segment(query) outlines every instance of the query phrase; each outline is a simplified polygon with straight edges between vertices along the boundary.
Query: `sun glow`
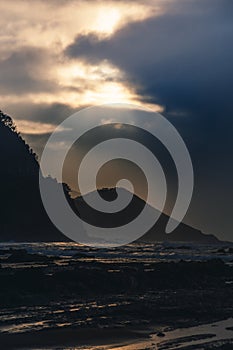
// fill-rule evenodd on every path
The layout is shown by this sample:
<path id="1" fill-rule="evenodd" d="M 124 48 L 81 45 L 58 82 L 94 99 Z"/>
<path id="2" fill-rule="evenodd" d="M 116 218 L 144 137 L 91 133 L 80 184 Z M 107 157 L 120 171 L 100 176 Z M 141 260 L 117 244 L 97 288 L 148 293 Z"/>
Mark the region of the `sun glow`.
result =
<path id="1" fill-rule="evenodd" d="M 60 84 L 69 86 L 75 84 L 79 82 L 83 79 L 90 81 L 95 81 L 95 83 L 111 78 L 111 80 L 122 78 L 123 76 L 122 72 L 117 68 L 110 64 L 105 62 L 98 65 L 92 65 L 86 64 L 82 62 L 77 62 L 73 64 L 73 63 L 67 65 L 63 65 L 58 68 L 56 73 Z"/>
<path id="2" fill-rule="evenodd" d="M 68 1 L 59 7 L 56 2 L 47 3 L 43 1 L 35 2 L 33 12 L 29 11 L 28 0 L 22 1 L 13 0 L 4 4 L 0 2 L 0 8 L 2 15 L 2 26 L 3 30 L 0 36 L 0 48 L 1 60 L 6 61 L 6 65 L 12 61 L 18 60 L 19 70 L 22 63 L 28 64 L 28 74 L 24 72 L 18 76 L 26 90 L 18 93 L 17 87 L 2 94 L 1 99 L 2 109 L 11 110 L 11 105 L 21 105 L 23 110 L 17 123 L 21 132 L 37 134 L 50 133 L 54 126 L 46 123 L 37 123 L 33 120 L 24 120 L 24 108 L 28 105 L 40 105 L 64 104 L 72 108 L 77 109 L 91 105 L 110 103 L 124 103 L 150 107 L 157 111 L 162 111 L 162 106 L 144 104 L 137 92 L 138 88 L 134 85 L 130 85 L 129 80 L 124 71 L 105 60 L 97 64 L 86 62 L 80 58 L 70 60 L 64 55 L 64 51 L 68 45 L 72 44 L 78 35 L 94 33 L 101 38 L 112 35 L 126 25 L 136 21 L 141 21 L 146 18 L 159 15 L 163 6 L 155 2 L 136 5 L 132 2 L 124 2 L 113 0 L 106 2 L 100 0 L 91 2 Z M 11 70 L 6 70 L 5 74 L 11 79 Z M 30 63 L 26 55 L 27 50 L 32 57 Z M 56 11 L 56 17 L 50 15 Z M 30 88 L 31 84 L 37 88 Z M 12 67 L 17 67 L 16 63 Z M 28 79 L 30 84 L 26 84 Z"/>
<path id="3" fill-rule="evenodd" d="M 119 22 L 121 18 L 121 15 L 119 9 L 110 8 L 108 9 L 100 9 L 99 13 L 97 17 L 96 25 L 96 29 L 97 29 L 99 33 L 106 33 L 110 34 L 114 32 L 114 30 Z"/>
<path id="4" fill-rule="evenodd" d="M 133 104 L 151 109 L 157 112 L 161 112 L 165 109 L 160 105 L 152 104 L 141 101 L 136 92 L 137 88 L 136 86 L 130 87 L 127 83 L 127 77 L 120 69 L 106 61 L 104 61 L 96 65 L 89 64 L 81 61 L 74 62 L 69 62 L 65 65 L 63 64 L 56 68 L 55 74 L 63 91 L 62 94 L 56 94 L 56 100 L 62 103 L 69 103 L 73 108 L 89 105 L 112 103 L 120 103 Z M 46 101 L 52 103 L 52 100 Z"/>
<path id="5" fill-rule="evenodd" d="M 87 91 L 84 95 L 84 100 L 87 102 L 97 104 L 95 103 L 101 104 L 113 102 L 117 103 L 129 103 L 132 98 L 132 95 L 128 89 L 121 84 L 116 82 L 107 82 L 98 87 L 99 88 L 94 91 Z"/>

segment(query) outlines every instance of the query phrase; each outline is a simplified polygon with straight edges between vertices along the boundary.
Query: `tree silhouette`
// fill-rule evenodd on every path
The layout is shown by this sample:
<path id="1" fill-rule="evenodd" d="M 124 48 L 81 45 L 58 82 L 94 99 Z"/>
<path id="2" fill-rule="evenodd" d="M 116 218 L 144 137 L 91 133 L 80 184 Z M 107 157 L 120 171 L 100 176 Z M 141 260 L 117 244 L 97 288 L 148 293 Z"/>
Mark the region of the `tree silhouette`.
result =
<path id="1" fill-rule="evenodd" d="M 16 126 L 11 117 L 1 111 L 0 112 L 0 196 L 1 200 L 0 205 L 0 241 L 5 240 L 15 240 L 19 241 L 30 240 L 39 240 L 43 241 L 50 240 L 64 240 L 64 236 L 57 231 L 48 218 L 43 206 L 40 195 L 39 186 L 39 173 L 40 169 L 36 155 L 17 130 Z M 69 191 L 63 186 L 64 190 Z"/>

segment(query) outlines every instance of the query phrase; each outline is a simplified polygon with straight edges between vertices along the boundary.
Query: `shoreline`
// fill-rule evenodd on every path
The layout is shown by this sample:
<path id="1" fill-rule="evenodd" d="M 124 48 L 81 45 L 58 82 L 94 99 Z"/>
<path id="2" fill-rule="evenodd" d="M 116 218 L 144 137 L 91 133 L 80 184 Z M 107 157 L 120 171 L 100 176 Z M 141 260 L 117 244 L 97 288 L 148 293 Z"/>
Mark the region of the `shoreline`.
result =
<path id="1" fill-rule="evenodd" d="M 73 349 L 98 350 L 136 350 L 155 349 L 156 344 L 169 341 L 168 337 L 173 337 L 171 345 L 166 349 L 173 350 L 176 339 L 179 343 L 214 341 L 213 333 L 219 331 L 210 326 L 232 316 L 233 304 L 233 251 L 227 248 L 216 249 L 210 248 L 182 246 L 172 247 L 164 245 L 156 247 L 149 245 L 142 251 L 140 246 L 125 247 L 120 250 L 106 252 L 69 245 L 59 246 L 30 245 L 19 247 L 10 247 L 0 250 L 1 267 L 0 272 L 1 281 L 0 296 L 0 344 L 2 349 L 29 350 L 69 350 Z M 202 329 L 201 339 L 196 331 Z M 228 326 L 233 328 L 233 321 Z M 164 261 L 158 261 L 158 256 Z M 208 345 L 205 349 L 210 350 Z"/>
<path id="2" fill-rule="evenodd" d="M 55 348 L 60 347 L 95 346 L 124 346 L 133 343 L 136 339 L 141 341 L 149 339 L 147 334 L 145 333 L 118 327 L 120 328 L 93 328 L 75 329 L 75 328 L 43 330 L 30 332 L 18 333 L 0 333 L 0 343 L 3 349 L 7 349 L 11 350 L 16 349 L 28 349 L 39 348 L 43 349 L 49 347 Z"/>
<path id="3" fill-rule="evenodd" d="M 44 330 L 20 333 L 0 333 L 0 344 L 5 349 L 12 350 L 61 349 L 68 349 L 73 348 L 98 350 L 140 350 L 144 349 L 151 350 L 159 349 L 160 345 L 166 349 L 189 348 L 204 346 L 206 350 L 213 345 L 229 344 L 233 344 L 233 318 L 228 318 L 220 321 L 205 323 L 195 326 L 191 323 L 185 327 L 177 327 L 153 326 L 138 328 L 126 328 L 120 327 L 116 328 L 73 328 Z M 160 329 L 162 332 L 162 336 L 157 334 Z"/>

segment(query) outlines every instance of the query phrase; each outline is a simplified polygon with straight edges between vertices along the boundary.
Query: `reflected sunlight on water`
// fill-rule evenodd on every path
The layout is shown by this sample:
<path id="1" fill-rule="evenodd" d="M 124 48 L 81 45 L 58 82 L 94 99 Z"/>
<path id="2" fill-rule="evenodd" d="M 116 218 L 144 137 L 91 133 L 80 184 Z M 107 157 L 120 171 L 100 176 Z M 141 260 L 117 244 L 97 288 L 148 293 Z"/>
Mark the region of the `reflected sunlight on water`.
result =
<path id="1" fill-rule="evenodd" d="M 232 319 L 196 327 L 189 327 L 198 323 L 192 322 L 192 305 L 196 305 L 196 297 L 208 306 L 209 297 L 224 299 L 226 295 L 226 287 L 231 292 L 232 277 L 229 266 L 233 263 L 233 257 L 232 250 L 226 247 L 205 245 L 160 243 L 154 244 L 133 244 L 115 249 L 104 250 L 85 247 L 75 243 L 9 243 L 0 245 L 1 253 L 2 278 L 15 282 L 13 276 L 17 276 L 16 283 L 19 292 L 14 294 L 8 305 L 3 304 L 0 314 L 0 335 L 24 333 L 45 330 L 46 335 L 55 330 L 63 334 L 70 330 L 75 332 L 74 343 L 79 340 L 76 330 L 80 332 L 82 340 L 95 344 L 95 346 L 57 347 L 48 348 L 48 350 L 159 350 L 165 348 L 170 350 L 181 349 L 187 346 L 197 346 L 215 341 L 233 339 L 233 330 L 225 328 L 233 326 Z M 222 286 L 217 296 L 213 295 L 211 286 L 210 291 L 205 291 L 206 285 L 193 291 L 192 287 L 186 294 L 186 285 L 182 284 L 184 273 L 198 271 L 197 282 L 199 286 L 198 275 L 203 276 L 202 268 L 205 264 L 208 273 L 216 270 L 216 275 L 212 275 L 211 283 L 217 284 L 216 279 L 220 274 Z M 180 303 L 191 313 L 190 319 L 186 325 L 190 328 L 181 328 L 168 332 L 162 328 L 160 315 L 157 321 L 157 329 L 154 328 L 153 313 L 159 310 L 174 315 L 177 311 Z M 167 281 L 175 265 L 179 269 L 181 278 L 177 283 L 179 290 L 174 283 L 167 285 Z M 34 275 L 36 271 L 40 282 L 35 289 L 28 283 L 29 292 L 26 300 L 24 294 L 24 286 Z M 230 317 L 229 306 L 224 302 L 225 313 L 222 318 Z M 159 281 L 165 283 L 158 287 L 147 281 Z M 38 289 L 42 282 L 41 299 L 38 298 Z M 216 317 L 212 315 L 203 322 L 209 322 Z M 170 327 L 179 327 L 184 324 L 173 323 Z M 161 330 L 164 334 L 163 338 L 155 335 Z M 64 285 L 70 288 L 64 296 Z M 211 260 L 208 264 L 195 262 Z M 11 304 L 15 297 L 19 304 Z M 163 324 L 168 326 L 168 317 Z M 222 313 L 222 303 L 218 307 Z M 102 342 L 107 345 L 96 345 Z M 99 288 L 106 284 L 105 289 Z M 194 261 L 195 263 L 187 263 L 187 261 Z M 117 332 L 112 334 L 112 328 Z M 162 272 L 165 277 L 161 280 Z M 207 298 L 203 301 L 203 295 Z"/>

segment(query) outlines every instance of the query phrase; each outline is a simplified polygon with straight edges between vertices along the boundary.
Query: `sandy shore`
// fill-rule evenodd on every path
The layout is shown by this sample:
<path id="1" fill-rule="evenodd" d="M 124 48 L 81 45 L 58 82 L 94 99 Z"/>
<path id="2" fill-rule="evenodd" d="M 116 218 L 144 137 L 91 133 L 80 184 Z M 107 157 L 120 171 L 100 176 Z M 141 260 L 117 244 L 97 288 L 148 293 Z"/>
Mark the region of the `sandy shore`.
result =
<path id="1" fill-rule="evenodd" d="M 76 347 L 85 345 L 90 346 L 112 345 L 129 344 L 136 340 L 142 340 L 147 338 L 147 335 L 140 332 L 122 328 L 116 329 L 72 329 L 60 329 L 37 331 L 25 333 L 9 334 L 0 334 L 0 339 L 1 349 L 25 349 L 41 348 L 62 347 Z"/>
<path id="2" fill-rule="evenodd" d="M 182 328 L 171 329 L 161 333 L 163 336 L 157 335 L 155 327 L 147 329 L 145 328 L 140 329 L 126 328 L 79 328 L 54 329 L 21 333 L 10 333 L 0 334 L 0 341 L 1 349 L 7 350 L 16 349 L 32 350 L 45 349 L 72 349 L 110 350 L 108 349 L 117 350 L 156 350 L 161 348 L 165 349 L 174 350 L 178 348 L 185 349 L 212 349 L 213 344 L 217 350 L 220 350 L 224 344 L 224 350 L 232 349 L 233 339 L 233 317 L 216 322 Z"/>
<path id="3" fill-rule="evenodd" d="M 231 317 L 233 312 L 233 285 L 232 281 L 233 265 L 218 258 L 206 261 L 196 261 L 158 262 L 147 258 L 148 250 L 142 261 L 125 260 L 125 254 L 141 257 L 141 248 L 135 250 L 135 254 L 126 250 L 113 260 L 114 252 L 106 253 L 99 259 L 94 250 L 91 262 L 85 252 L 75 249 L 71 256 L 61 255 L 62 248 L 59 248 L 59 255 L 54 255 L 45 247 L 43 253 L 39 253 L 31 247 L 29 252 L 25 249 L 11 249 L 0 251 L 0 277 L 1 281 L 0 294 L 0 349 L 32 350 L 45 349 L 67 350 L 75 349 L 108 350 L 112 349 L 131 350 L 159 349 L 164 346 L 170 350 L 177 349 L 177 343 L 194 346 L 196 350 L 201 342 L 207 343 L 229 341 L 233 336 L 233 332 L 225 329 L 233 327 L 232 320 L 222 328 L 212 324 Z M 163 254 L 168 254 L 167 246 L 161 248 Z M 191 257 L 195 250 L 185 248 Z M 161 330 L 164 334 L 157 339 L 157 335 Z M 228 259 L 233 258 L 227 249 Z M 181 246 L 177 251 L 184 250 Z M 207 254 L 205 249 L 201 254 Z M 68 254 L 66 250 L 63 254 Z"/>

